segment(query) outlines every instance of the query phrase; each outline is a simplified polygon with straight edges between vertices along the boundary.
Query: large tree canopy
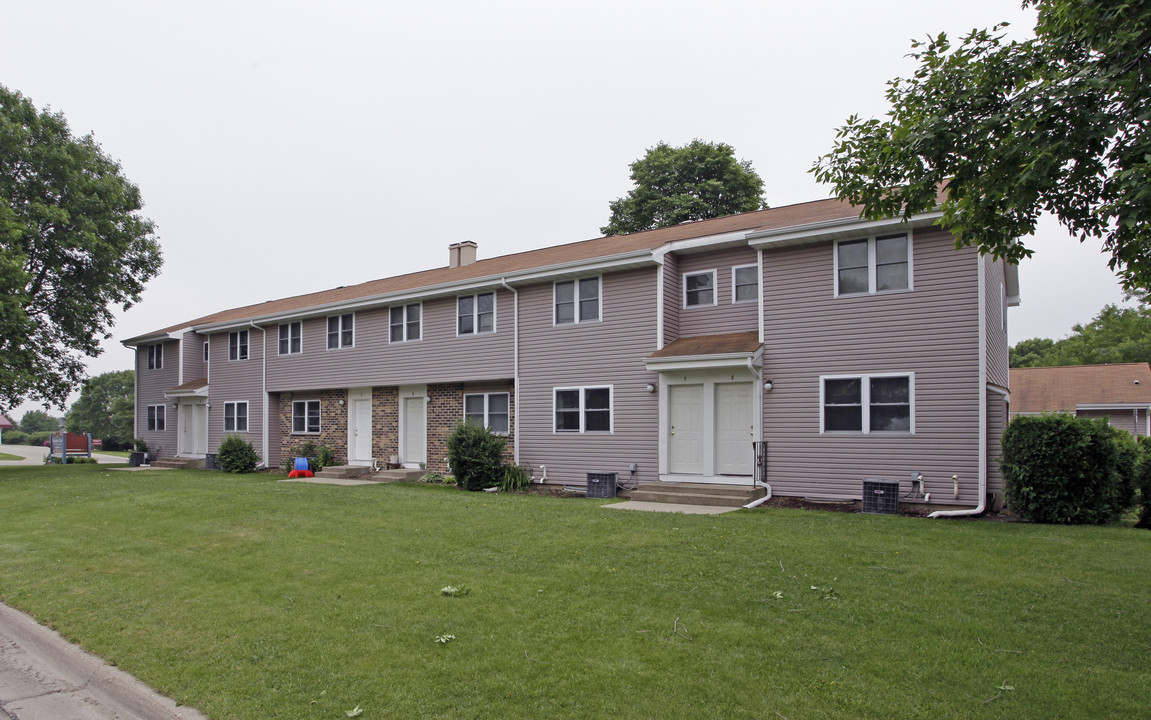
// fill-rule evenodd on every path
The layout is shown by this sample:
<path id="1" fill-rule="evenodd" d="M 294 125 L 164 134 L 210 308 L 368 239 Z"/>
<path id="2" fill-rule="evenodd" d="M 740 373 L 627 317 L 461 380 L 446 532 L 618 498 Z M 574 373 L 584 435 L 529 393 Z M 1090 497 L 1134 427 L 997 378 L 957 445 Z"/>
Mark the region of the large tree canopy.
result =
<path id="1" fill-rule="evenodd" d="M 72 406 L 67 416 L 66 425 L 68 432 L 89 433 L 94 437 L 104 439 L 104 449 L 117 449 L 111 445 L 126 446 L 131 444 L 133 436 L 134 394 L 134 370 L 125 370 L 100 374 L 86 381 L 79 398 Z"/>
<path id="2" fill-rule="evenodd" d="M 32 410 L 27 412 L 22 416 L 19 427 L 20 431 L 30 434 L 40 432 L 56 432 L 59 428 L 59 422 L 43 410 Z"/>
<path id="3" fill-rule="evenodd" d="M 611 217 L 608 224 L 599 230 L 606 235 L 616 235 L 672 226 L 677 224 L 766 208 L 767 204 L 763 198 L 763 181 L 752 168 L 750 162 L 737 160 L 732 147 L 722 143 L 709 143 L 697 139 L 682 147 L 672 147 L 663 142 L 648 150 L 645 156 L 631 164 L 631 178 L 637 186 L 626 196 L 610 202 Z"/>
<path id="4" fill-rule="evenodd" d="M 1010 367 L 1043 367 L 1110 363 L 1151 362 L 1151 307 L 1122 308 L 1109 303 L 1088 324 L 1074 324 L 1071 336 L 1056 341 L 1038 338 L 1021 341 L 1010 349 Z"/>
<path id="5" fill-rule="evenodd" d="M 69 393 L 84 378 L 84 356 L 93 357 L 101 353 L 100 340 L 109 336 L 115 306 L 126 308 L 138 300 L 146 282 L 158 273 L 162 260 L 152 221 L 138 214 L 142 204 L 138 188 L 122 176 L 119 164 L 105 155 L 91 135 L 73 138 L 63 114 L 37 110 L 29 99 L 0 85 L 0 402 L 14 407 L 27 399 L 42 400 L 62 407 Z"/>
<path id="6" fill-rule="evenodd" d="M 1016 261 L 1033 253 L 1019 239 L 1034 233 L 1039 214 L 1048 210 L 1082 240 L 1098 237 L 1111 255 L 1110 265 L 1131 293 L 1151 291 L 1151 29 L 1151 0 L 1027 0 L 1022 4 L 1039 10 L 1034 39 L 1006 42 L 1000 28 L 974 31 L 955 46 L 944 34 L 913 44 L 919 67 L 912 78 L 891 80 L 886 95 L 891 105 L 887 120 L 850 118 L 840 130 L 833 151 L 818 160 L 812 170 L 820 181 L 833 183 L 837 196 L 863 206 L 866 218 L 909 216 L 935 208 L 938 188 L 947 186 L 941 223 L 956 233 L 958 243 Z"/>

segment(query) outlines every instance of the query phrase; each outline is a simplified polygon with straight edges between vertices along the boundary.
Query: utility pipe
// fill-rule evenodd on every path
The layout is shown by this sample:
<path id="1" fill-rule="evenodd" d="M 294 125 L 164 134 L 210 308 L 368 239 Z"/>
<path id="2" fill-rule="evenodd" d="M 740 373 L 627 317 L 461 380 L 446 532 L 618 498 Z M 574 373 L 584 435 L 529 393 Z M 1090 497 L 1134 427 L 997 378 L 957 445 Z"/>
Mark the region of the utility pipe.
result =
<path id="1" fill-rule="evenodd" d="M 514 395 L 514 423 L 513 428 L 514 436 L 513 463 L 518 466 L 520 462 L 520 389 L 519 364 L 518 302 L 518 291 L 507 283 L 506 278 L 501 277 L 500 281 L 502 286 L 513 294 L 513 371 Z"/>
<path id="2" fill-rule="evenodd" d="M 268 468 L 269 439 L 269 422 L 268 415 L 269 405 L 267 389 L 267 360 L 266 329 L 250 320 L 250 326 L 262 332 L 261 354 L 262 358 L 262 459 L 258 467 Z"/>

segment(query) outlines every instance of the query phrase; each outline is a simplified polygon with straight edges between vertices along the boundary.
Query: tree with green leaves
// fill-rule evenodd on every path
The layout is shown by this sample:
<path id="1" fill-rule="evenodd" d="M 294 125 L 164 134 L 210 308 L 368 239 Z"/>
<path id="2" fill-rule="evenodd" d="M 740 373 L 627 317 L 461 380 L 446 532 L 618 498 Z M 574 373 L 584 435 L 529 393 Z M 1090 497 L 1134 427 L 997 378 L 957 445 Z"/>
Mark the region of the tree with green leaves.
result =
<path id="1" fill-rule="evenodd" d="M 1133 308 L 1123 308 L 1109 303 L 1089 323 L 1073 325 L 1073 332 L 1069 337 L 1056 341 L 1048 339 L 1034 339 L 1021 341 L 1010 349 L 1010 367 L 1049 367 L 1053 366 L 1142 362 L 1151 362 L 1151 306 L 1145 305 Z"/>
<path id="2" fill-rule="evenodd" d="M 95 438 L 104 439 L 104 448 L 111 450 L 129 446 L 133 439 L 134 389 L 134 370 L 125 370 L 104 373 L 91 378 L 85 382 L 78 400 L 72 406 L 67 416 L 66 425 L 68 431 L 78 433 L 89 433 Z"/>
<path id="3" fill-rule="evenodd" d="M 1144 295 L 1151 288 L 1151 59 L 1151 0 L 1024 0 L 1038 11 L 1034 39 L 1007 42 L 1000 26 L 971 32 L 957 46 L 943 33 L 912 45 L 919 67 L 911 78 L 891 80 L 886 95 L 891 107 L 886 120 L 849 118 L 831 151 L 811 168 L 818 180 L 831 183 L 839 197 L 861 206 L 866 218 L 907 217 L 935 209 L 941 187 L 943 194 L 941 225 L 955 233 L 958 245 L 976 245 L 980 251 L 1015 262 L 1033 253 L 1019 238 L 1034 234 L 1040 213 L 1051 212 L 1080 240 L 1099 239 L 1111 256 L 1110 263 L 1129 292 Z"/>
<path id="4" fill-rule="evenodd" d="M 32 410 L 25 413 L 22 417 L 19 426 L 20 431 L 29 434 L 40 432 L 54 432 L 59 430 L 59 421 L 52 417 L 46 412 L 42 410 Z"/>
<path id="5" fill-rule="evenodd" d="M 750 161 L 736 160 L 732 146 L 721 143 L 709 143 L 697 139 L 682 147 L 672 147 L 663 141 L 648 150 L 645 156 L 631 164 L 631 178 L 636 187 L 625 196 L 609 203 L 611 215 L 608 225 L 599 229 L 605 236 L 637 232 L 693 221 L 768 208 L 763 196 L 763 181 L 752 168 Z"/>
<path id="6" fill-rule="evenodd" d="M 100 355 L 100 340 L 109 337 L 115 307 L 127 308 L 138 301 L 147 281 L 158 273 L 162 262 L 153 222 L 139 214 L 142 202 L 138 188 L 122 176 L 120 165 L 105 154 L 91 134 L 73 138 L 63 114 L 38 110 L 29 99 L 0 85 L 0 402 L 14 407 L 29 398 L 63 406 L 68 395 L 84 378 L 84 358 Z"/>

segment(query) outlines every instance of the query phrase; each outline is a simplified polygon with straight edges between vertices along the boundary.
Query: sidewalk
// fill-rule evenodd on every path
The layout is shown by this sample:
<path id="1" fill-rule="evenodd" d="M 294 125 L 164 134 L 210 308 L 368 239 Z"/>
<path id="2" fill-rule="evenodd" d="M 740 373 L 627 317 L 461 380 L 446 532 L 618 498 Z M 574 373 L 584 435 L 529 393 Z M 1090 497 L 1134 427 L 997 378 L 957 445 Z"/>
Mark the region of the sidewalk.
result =
<path id="1" fill-rule="evenodd" d="M 64 640 L 59 634 L 38 624 L 30 617 L 4 604 L 0 604 L 0 720 L 208 720 L 195 709 L 179 706 L 171 699 L 160 695 L 133 677 Z"/>

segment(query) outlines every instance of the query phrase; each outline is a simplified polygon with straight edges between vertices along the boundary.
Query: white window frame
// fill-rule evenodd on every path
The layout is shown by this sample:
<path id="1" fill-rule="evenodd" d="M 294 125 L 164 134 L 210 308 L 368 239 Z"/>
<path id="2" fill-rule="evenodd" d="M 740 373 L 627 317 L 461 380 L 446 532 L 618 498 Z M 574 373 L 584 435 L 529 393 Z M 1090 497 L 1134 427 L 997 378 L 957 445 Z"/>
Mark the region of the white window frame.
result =
<path id="1" fill-rule="evenodd" d="M 686 309 L 698 307 L 712 307 L 717 305 L 718 301 L 718 275 L 716 269 L 705 270 L 688 272 L 684 272 L 682 276 L 682 307 Z M 712 298 L 710 303 L 701 303 L 689 304 L 687 283 L 689 278 L 703 275 L 710 275 L 711 279 L 711 294 Z"/>
<path id="2" fill-rule="evenodd" d="M 838 241 L 833 244 L 833 291 L 834 297 L 859 297 L 867 295 L 903 293 L 914 291 L 913 248 L 913 232 L 904 233 L 884 233 Z M 891 238 L 904 235 L 907 242 L 907 289 L 876 290 L 877 285 L 876 240 Z M 864 292 L 841 293 L 839 286 L 839 245 L 867 240 L 868 260 L 868 290 Z"/>
<path id="3" fill-rule="evenodd" d="M 819 377 L 819 396 L 820 434 L 857 436 L 862 435 L 903 436 L 914 435 L 916 430 L 915 415 L 915 372 L 893 372 L 891 373 L 862 373 L 835 375 L 823 375 Z M 883 431 L 870 429 L 870 380 L 883 378 L 907 378 L 909 393 L 908 403 L 909 409 L 909 429 L 905 431 Z M 861 380 L 860 394 L 861 430 L 825 430 L 825 380 L 851 380 L 853 379 Z"/>
<path id="4" fill-rule="evenodd" d="M 316 399 L 310 399 L 306 400 L 296 400 L 292 401 L 292 425 L 291 434 L 296 435 L 316 435 L 320 434 L 322 427 L 322 405 L 320 400 Z M 317 426 L 316 430 L 308 430 L 309 408 L 314 403 L 317 409 L 316 418 Z M 300 416 L 303 421 L 304 430 L 296 430 L 296 423 L 297 416 L 296 409 L 297 405 L 303 405 L 303 414 Z"/>
<path id="5" fill-rule="evenodd" d="M 757 302 L 760 297 L 760 286 L 761 280 L 759 270 L 759 266 L 756 264 L 733 266 L 731 270 L 731 300 L 732 304 L 744 304 Z M 748 269 L 752 270 L 755 277 L 755 298 L 741 300 L 737 298 L 737 290 L 739 286 L 737 282 L 737 272 L 741 270 L 746 270 Z"/>
<path id="6" fill-rule="evenodd" d="M 355 347 L 355 313 L 343 313 L 327 316 L 325 323 L 326 350 L 337 350 Z M 344 342 L 344 334 L 351 332 L 351 338 L 349 342 Z M 332 320 L 336 321 L 336 332 L 332 331 Z M 333 343 L 333 333 L 335 337 L 335 343 Z M 302 348 L 302 335 L 301 337 L 301 350 Z"/>
<path id="7" fill-rule="evenodd" d="M 506 436 L 510 434 L 511 426 L 511 404 L 510 393 L 506 392 L 493 392 L 491 393 L 465 393 L 463 396 L 463 418 L 467 422 L 467 401 L 469 397 L 482 397 L 484 402 L 483 415 L 483 426 L 491 430 L 492 427 L 490 419 L 491 415 L 490 406 L 490 397 L 501 395 L 505 397 L 507 402 L 507 409 L 506 413 L 508 430 L 504 431 L 500 431 L 492 430 L 492 433 L 501 436 Z"/>
<path id="8" fill-rule="evenodd" d="M 302 354 L 302 321 L 292 321 L 294 322 L 283 323 L 278 326 L 277 343 L 278 355 Z M 283 351 L 285 340 L 287 343 L 288 352 Z M 296 349 L 292 350 L 293 340 L 296 340 Z M 292 332 L 293 328 L 297 331 L 294 338 Z"/>
<path id="9" fill-rule="evenodd" d="M 552 392 L 553 404 L 552 413 L 553 435 L 608 435 L 614 433 L 614 385 L 590 385 L 588 386 L 575 386 L 553 387 Z M 586 430 L 586 399 L 588 390 L 604 390 L 608 390 L 608 430 Z M 580 425 L 579 430 L 560 430 L 556 427 L 557 399 L 557 394 L 564 391 L 579 391 L 579 413 Z"/>
<path id="10" fill-rule="evenodd" d="M 248 330 L 242 330 L 240 331 L 234 331 L 229 333 L 228 357 L 230 361 L 244 361 L 248 360 L 250 356 L 249 347 L 249 335 Z M 233 350 L 235 350 L 235 357 L 233 357 Z M 235 336 L 236 342 L 232 343 Z"/>
<path id="11" fill-rule="evenodd" d="M 388 335 L 389 343 L 416 342 L 423 340 L 423 333 L 422 329 L 424 317 L 422 302 L 415 303 L 407 303 L 400 305 L 394 305 L 388 308 Z M 419 317 L 417 321 L 419 325 L 419 337 L 410 338 L 409 327 L 413 322 L 409 316 L 410 308 L 419 307 Z M 403 317 L 400 324 L 402 328 L 402 338 L 397 340 L 393 338 L 393 327 L 397 324 L 392 321 L 393 310 L 400 310 Z"/>
<path id="12" fill-rule="evenodd" d="M 152 405 L 147 406 L 146 427 L 149 432 L 162 432 L 166 431 L 166 405 L 162 404 Z"/>
<path id="13" fill-rule="evenodd" d="M 148 345 L 148 370 L 158 370 L 163 369 L 163 343 Z"/>
<path id="14" fill-rule="evenodd" d="M 603 321 L 604 311 L 604 284 L 602 275 L 594 275 L 574 278 L 569 280 L 557 281 L 553 283 L 553 291 L 552 314 L 553 326 L 563 326 L 576 325 Z M 597 280 L 598 294 L 596 299 L 597 307 L 597 315 L 594 319 L 582 319 L 581 308 L 580 283 L 584 280 L 589 280 L 593 278 Z M 557 291 L 559 286 L 568 283 L 573 284 L 573 321 L 558 322 L 557 304 Z"/>
<path id="15" fill-rule="evenodd" d="M 224 433 L 248 433 L 250 425 L 249 405 L 248 401 L 229 401 L 224 403 L 223 420 Z M 240 419 L 239 406 L 244 406 L 243 419 L 243 428 L 240 428 Z M 230 430 L 228 426 L 229 416 L 231 416 L 233 426 Z"/>
<path id="16" fill-rule="evenodd" d="M 497 312 L 495 291 L 457 296 L 456 326 L 457 336 L 489 335 L 496 332 L 496 319 Z M 479 297 L 489 295 L 492 299 L 492 328 L 488 330 L 479 330 L 480 313 L 479 308 Z M 468 298 L 472 299 L 472 330 L 468 332 L 460 332 L 460 318 L 467 316 L 460 313 L 459 307 L 460 301 Z"/>

